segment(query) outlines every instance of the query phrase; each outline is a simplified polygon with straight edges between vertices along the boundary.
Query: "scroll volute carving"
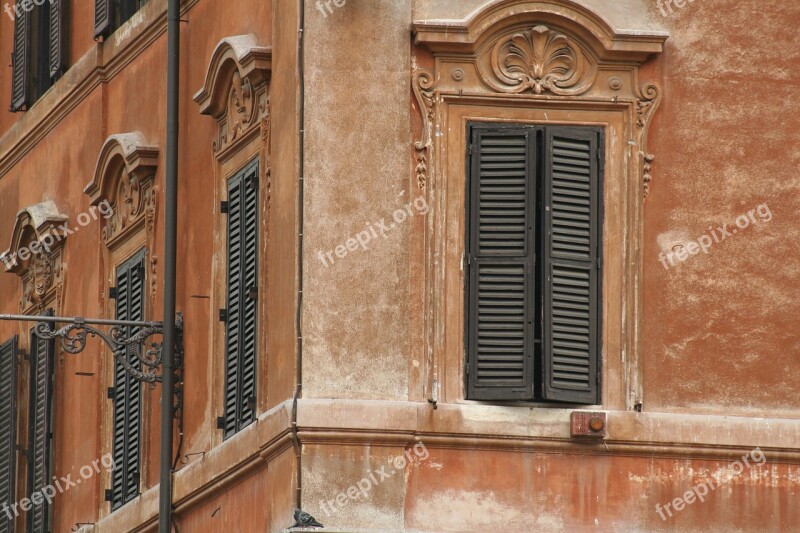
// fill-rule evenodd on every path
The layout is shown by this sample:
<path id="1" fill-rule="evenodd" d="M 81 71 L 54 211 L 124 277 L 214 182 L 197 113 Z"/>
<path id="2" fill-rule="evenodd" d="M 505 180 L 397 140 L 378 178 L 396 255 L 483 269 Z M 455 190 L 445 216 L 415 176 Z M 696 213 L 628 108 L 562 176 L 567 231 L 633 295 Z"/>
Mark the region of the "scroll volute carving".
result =
<path id="1" fill-rule="evenodd" d="M 271 70 L 271 48 L 258 45 L 256 37 L 250 34 L 226 38 L 220 41 L 212 54 L 203 88 L 194 96 L 194 100 L 200 105 L 201 113 L 209 115 L 217 120 L 218 130 L 213 146 L 214 152 L 219 156 L 240 140 L 259 130 L 259 126 L 268 112 L 268 86 Z"/>
<path id="2" fill-rule="evenodd" d="M 54 202 L 48 201 L 21 210 L 17 215 L 12 235 L 12 242 L 8 249 L 0 255 L 0 259 L 6 271 L 18 275 L 22 282 L 22 297 L 19 303 L 19 311 L 24 314 L 40 314 L 48 307 L 61 308 L 66 266 L 62 261 L 62 253 L 69 231 L 69 221 L 67 216 L 59 213 Z"/>

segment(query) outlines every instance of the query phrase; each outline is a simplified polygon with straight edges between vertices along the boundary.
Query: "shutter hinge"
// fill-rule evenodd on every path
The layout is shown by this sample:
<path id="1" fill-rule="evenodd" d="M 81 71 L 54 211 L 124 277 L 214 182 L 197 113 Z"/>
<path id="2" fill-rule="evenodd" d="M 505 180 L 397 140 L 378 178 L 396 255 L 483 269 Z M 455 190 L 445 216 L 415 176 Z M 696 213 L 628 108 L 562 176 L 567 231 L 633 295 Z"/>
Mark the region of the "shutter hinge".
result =
<path id="1" fill-rule="evenodd" d="M 29 353 L 23 350 L 18 348 L 17 353 L 19 357 L 18 362 L 18 364 L 22 364 L 23 361 L 30 361 L 30 357 Z"/>
<path id="2" fill-rule="evenodd" d="M 138 263 L 134 268 L 134 273 L 138 278 L 142 279 L 144 278 L 145 268 L 143 263 Z"/>
<path id="3" fill-rule="evenodd" d="M 20 444 L 16 444 L 15 446 L 15 450 L 21 454 L 21 455 L 26 456 L 28 455 L 28 449 Z"/>
<path id="4" fill-rule="evenodd" d="M 258 183 L 258 175 L 256 174 L 252 174 L 247 178 L 246 183 L 248 189 L 253 189 L 257 187 Z"/>
<path id="5" fill-rule="evenodd" d="M 247 290 L 247 298 L 250 300 L 256 300 L 258 296 L 258 290 L 257 286 L 249 286 Z"/>
<path id="6" fill-rule="evenodd" d="M 217 417 L 216 424 L 218 429 L 222 430 L 225 429 L 225 423 L 226 421 L 225 417 Z"/>
<path id="7" fill-rule="evenodd" d="M 107 390 L 107 398 L 113 400 L 114 400 L 115 396 L 115 387 L 108 387 Z"/>
<path id="8" fill-rule="evenodd" d="M 255 396 L 252 396 L 248 398 L 246 403 L 246 407 L 251 410 L 255 410 L 256 408 L 256 400 Z"/>
<path id="9" fill-rule="evenodd" d="M 222 322 L 227 322 L 228 318 L 228 310 L 226 309 L 220 309 L 219 312 L 219 320 Z"/>
<path id="10" fill-rule="evenodd" d="M 110 287 L 109 290 L 109 299 L 111 299 L 115 300 L 118 298 L 118 294 L 117 287 Z"/>
<path id="11" fill-rule="evenodd" d="M 104 496 L 104 500 L 107 502 L 112 502 L 113 500 L 113 491 L 110 489 L 105 489 Z"/>
<path id="12" fill-rule="evenodd" d="M 472 155 L 473 151 L 473 145 L 471 142 L 468 146 L 468 155 Z"/>
<path id="13" fill-rule="evenodd" d="M 221 201 L 220 204 L 220 212 L 223 214 L 227 214 L 229 211 L 229 205 L 228 201 Z"/>

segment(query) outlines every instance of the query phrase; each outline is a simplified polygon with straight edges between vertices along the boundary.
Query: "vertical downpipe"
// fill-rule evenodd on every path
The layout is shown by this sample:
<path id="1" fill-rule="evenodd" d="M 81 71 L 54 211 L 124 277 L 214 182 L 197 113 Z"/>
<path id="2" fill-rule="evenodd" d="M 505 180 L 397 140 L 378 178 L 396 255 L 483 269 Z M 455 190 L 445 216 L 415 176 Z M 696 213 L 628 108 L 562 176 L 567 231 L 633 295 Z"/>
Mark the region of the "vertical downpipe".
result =
<path id="1" fill-rule="evenodd" d="M 167 80 L 167 115 L 165 202 L 164 269 L 163 319 L 164 324 L 163 341 L 163 359 L 161 413 L 160 472 L 159 507 L 159 533 L 170 533 L 172 518 L 172 465 L 174 398 L 174 372 L 176 293 L 176 259 L 179 128 L 179 104 L 180 0 L 169 0 L 167 34 L 168 43 Z"/>
<path id="2" fill-rule="evenodd" d="M 303 239 L 304 217 L 304 136 L 305 116 L 304 55 L 305 0 L 298 0 L 299 8 L 298 47 L 297 55 L 298 59 L 297 71 L 299 87 L 299 165 L 298 198 L 298 290 L 296 316 L 297 346 L 297 359 L 296 363 L 297 383 L 293 401 L 292 414 L 292 428 L 296 455 L 297 477 L 296 500 L 296 509 L 302 509 L 302 449 L 298 434 L 297 417 L 298 400 L 302 392 L 302 355 L 303 345 L 302 322 L 303 294 Z"/>

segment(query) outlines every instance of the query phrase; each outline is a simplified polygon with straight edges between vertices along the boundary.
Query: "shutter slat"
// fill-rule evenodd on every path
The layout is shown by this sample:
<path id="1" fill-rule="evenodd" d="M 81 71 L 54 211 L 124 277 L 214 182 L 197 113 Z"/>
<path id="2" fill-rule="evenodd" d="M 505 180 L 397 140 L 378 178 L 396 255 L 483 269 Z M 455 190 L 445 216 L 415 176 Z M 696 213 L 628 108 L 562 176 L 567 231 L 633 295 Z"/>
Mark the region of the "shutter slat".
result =
<path id="1" fill-rule="evenodd" d="M 0 346 L 0 504 L 11 508 L 16 499 L 16 466 L 17 420 L 16 416 L 17 404 L 17 348 L 18 338 L 14 337 Z M 0 533 L 13 533 L 15 524 L 10 520 L 0 520 Z"/>
<path id="2" fill-rule="evenodd" d="M 257 330 L 258 307 L 256 298 L 251 298 L 250 289 L 258 287 L 258 164 L 255 162 L 229 180 L 228 188 L 228 243 L 227 258 L 228 268 L 227 291 L 226 354 L 223 430 L 224 438 L 228 438 L 253 421 L 256 413 L 250 402 L 256 396 Z"/>
<path id="3" fill-rule="evenodd" d="M 600 172 L 598 165 L 599 135 L 595 129 L 547 128 L 545 135 L 545 158 L 544 194 L 545 210 L 544 291 L 542 393 L 544 400 L 592 404 L 598 402 L 597 370 L 599 355 L 599 275 L 597 264 L 599 241 Z"/>
<path id="4" fill-rule="evenodd" d="M 60 78 L 66 68 L 66 55 L 65 48 L 67 36 L 65 34 L 66 15 L 65 10 L 68 3 L 64 0 L 50 0 L 49 25 L 49 75 L 54 80 Z"/>
<path id="5" fill-rule="evenodd" d="M 534 221 L 532 209 L 535 204 L 534 160 L 535 132 L 529 128 L 492 129 L 475 127 L 473 131 L 470 179 L 470 212 L 468 252 L 472 258 L 469 271 L 468 320 L 468 364 L 470 368 L 468 383 L 468 398 L 480 400 L 524 400 L 533 398 L 533 304 Z"/>
<path id="6" fill-rule="evenodd" d="M 95 18 L 94 37 L 97 38 L 103 36 L 103 37 L 107 36 L 111 28 L 112 18 L 112 9 L 111 0 L 95 0 Z"/>
<path id="7" fill-rule="evenodd" d="M 225 371 L 224 417 L 224 438 L 228 438 L 237 432 L 238 428 L 240 358 L 241 360 L 241 333 L 242 305 L 241 300 L 243 291 L 242 262 L 243 176 L 237 175 L 230 179 L 228 186 L 228 240 L 227 259 L 228 265 L 227 294 L 226 348 Z"/>
<path id="8" fill-rule="evenodd" d="M 39 491 L 51 482 L 51 463 L 50 452 L 51 448 L 53 363 L 55 344 L 54 340 L 45 340 L 38 337 L 32 329 L 31 335 L 30 394 L 30 412 L 28 450 L 28 496 Z M 47 502 L 43 500 L 41 504 L 32 506 L 28 514 L 28 532 L 33 533 L 46 533 L 49 529 L 49 514 Z M 52 316 L 53 312 L 49 309 L 45 315 Z"/>
<path id="9" fill-rule="evenodd" d="M 20 111 L 26 109 L 30 102 L 30 77 L 32 12 L 25 12 L 21 9 L 22 13 L 14 20 L 14 43 L 12 55 L 12 78 L 11 101 L 11 111 Z"/>
<path id="10" fill-rule="evenodd" d="M 115 465 L 112 475 L 112 510 L 115 510 L 139 495 L 140 448 L 141 432 L 141 383 L 128 375 L 124 367 L 115 361 L 113 454 Z M 142 250 L 117 269 L 117 281 L 116 316 L 118 320 L 145 321 L 145 252 Z M 133 368 L 141 371 L 141 364 L 133 346 L 121 349 L 120 353 Z M 124 327 L 125 335 L 129 337 L 136 334 L 140 328 L 136 327 Z"/>

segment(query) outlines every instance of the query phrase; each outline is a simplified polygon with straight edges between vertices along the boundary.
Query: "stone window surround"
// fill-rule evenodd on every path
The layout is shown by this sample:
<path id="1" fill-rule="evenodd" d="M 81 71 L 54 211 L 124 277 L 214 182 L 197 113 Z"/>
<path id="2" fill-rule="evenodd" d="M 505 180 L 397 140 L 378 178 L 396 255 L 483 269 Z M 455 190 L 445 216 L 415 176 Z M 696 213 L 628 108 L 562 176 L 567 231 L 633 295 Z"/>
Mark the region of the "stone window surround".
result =
<path id="1" fill-rule="evenodd" d="M 428 198 L 432 214 L 428 221 L 424 266 L 425 292 L 424 397 L 440 402 L 475 403 L 464 400 L 464 282 L 461 264 L 464 250 L 465 200 L 464 196 L 466 131 L 467 121 L 600 126 L 606 130 L 603 234 L 604 241 L 601 408 L 632 411 L 642 401 L 639 358 L 641 348 L 642 244 L 643 203 L 650 189 L 652 156 L 647 149 L 647 132 L 662 95 L 657 85 L 640 83 L 638 68 L 653 55 L 662 51 L 666 33 L 618 32 L 591 10 L 567 0 L 555 1 L 506 0 L 492 3 L 463 20 L 418 21 L 413 25 L 419 65 L 412 74 L 412 86 L 422 118 L 422 137 L 415 143 L 416 183 Z"/>

